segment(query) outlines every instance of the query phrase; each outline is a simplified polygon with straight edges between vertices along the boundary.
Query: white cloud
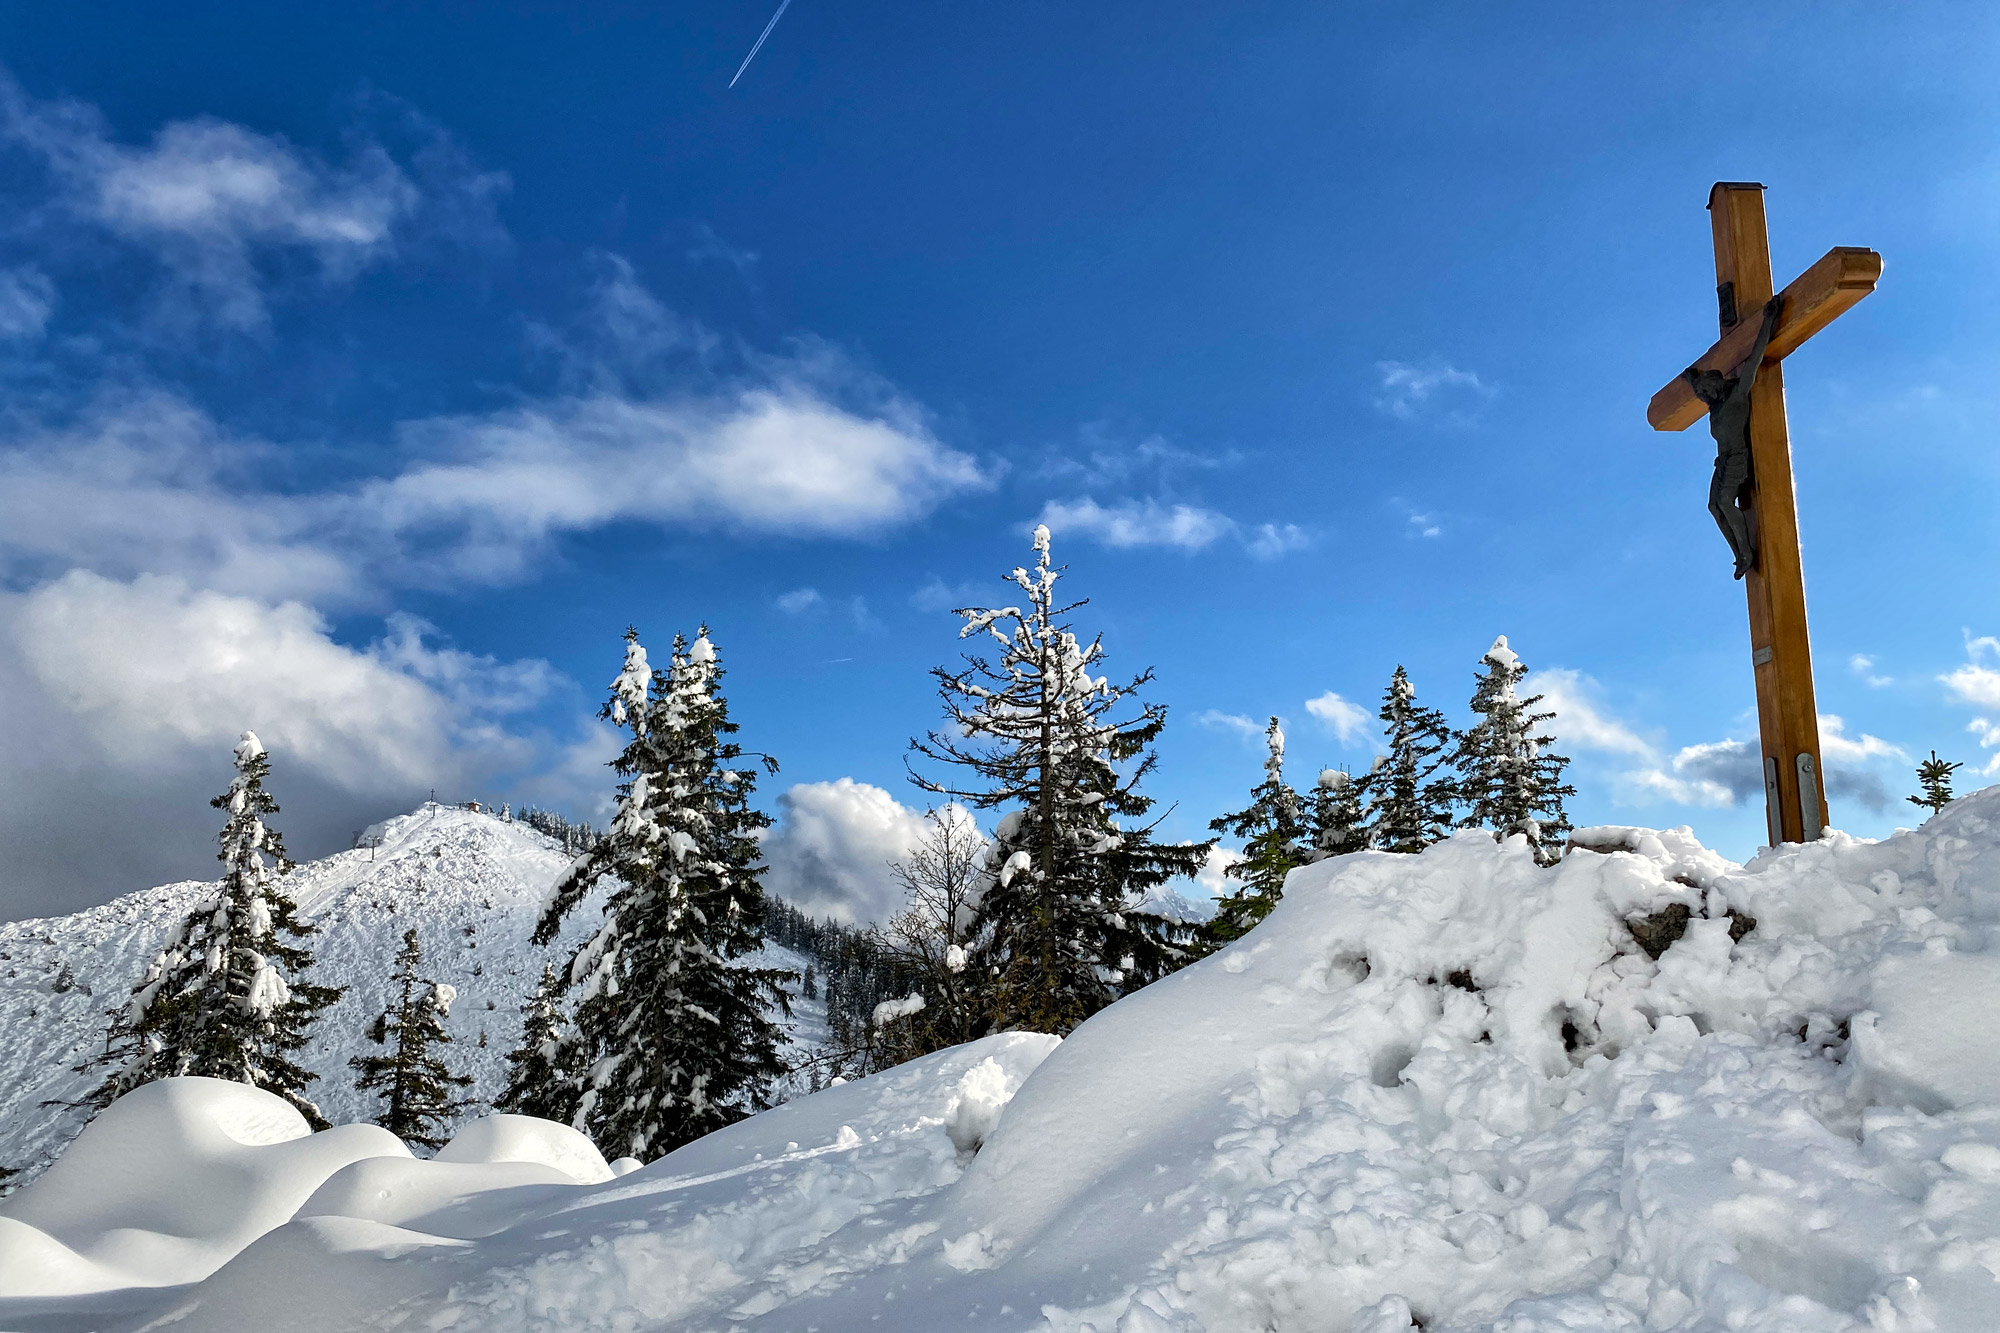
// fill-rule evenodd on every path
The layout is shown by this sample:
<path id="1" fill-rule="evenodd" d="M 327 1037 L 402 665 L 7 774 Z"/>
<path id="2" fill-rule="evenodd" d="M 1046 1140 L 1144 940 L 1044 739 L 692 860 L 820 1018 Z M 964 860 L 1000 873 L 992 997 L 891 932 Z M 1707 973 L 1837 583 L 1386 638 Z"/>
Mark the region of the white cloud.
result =
<path id="1" fill-rule="evenodd" d="M 1156 432 L 1134 442 L 1109 421 L 1087 422 L 1079 431 L 1078 446 L 1053 449 L 1037 470 L 1044 477 L 1063 477 L 1085 487 L 1161 486 L 1177 474 L 1233 468 L 1244 461 L 1244 455 L 1235 449 L 1205 452 L 1176 445 Z"/>
<path id="2" fill-rule="evenodd" d="M 1546 727 L 1565 751 L 1594 751 L 1639 760 L 1639 767 L 1617 774 L 1615 781 L 1632 800 L 1664 799 L 1677 804 L 1714 808 L 1733 806 L 1749 791 L 1762 792 L 1761 765 L 1754 746 L 1736 739 L 1685 746 L 1668 759 L 1630 724 L 1610 714 L 1595 698 L 1598 683 L 1574 669 L 1547 668 L 1531 672 L 1524 682 L 1524 694 L 1542 696 L 1542 709 L 1555 714 Z"/>
<path id="3" fill-rule="evenodd" d="M 1211 708 L 1197 715 L 1194 720 L 1199 725 L 1212 730 L 1232 732 L 1245 739 L 1257 739 L 1263 736 L 1265 727 L 1247 716 L 1227 713 Z"/>
<path id="4" fill-rule="evenodd" d="M 75 570 L 21 598 L 15 619 L 16 649 L 44 698 L 79 721 L 108 757 L 147 765 L 187 749 L 223 747 L 244 729 L 256 730 L 270 749 L 348 789 L 412 788 L 463 777 L 472 761 L 482 767 L 526 760 L 525 746 L 501 730 L 497 718 L 532 706 L 547 692 L 554 673 L 540 661 L 508 664 L 425 645 L 426 625 L 409 618 L 393 619 L 389 636 L 366 650 L 334 643 L 318 613 L 295 601 L 275 605 L 193 588 L 175 576 L 142 575 L 127 584 Z"/>
<path id="5" fill-rule="evenodd" d="M 778 797 L 778 824 L 764 837 L 763 852 L 768 868 L 765 887 L 809 914 L 850 923 L 882 922 L 903 906 L 903 890 L 890 873 L 889 864 L 909 852 L 925 836 L 925 814 L 905 806 L 881 788 L 844 777 L 833 781 L 797 784 Z"/>
<path id="6" fill-rule="evenodd" d="M 1968 722 L 1967 729 L 1976 739 L 1981 748 L 1988 749 L 2000 746 L 2000 727 L 1989 718 L 1977 717 Z M 1979 770 L 1983 775 L 1992 776 L 2000 773 L 2000 754 L 1996 754 Z"/>
<path id="7" fill-rule="evenodd" d="M 1860 764 L 1876 758 L 1891 758 L 1908 763 L 1909 756 L 1902 748 L 1865 732 L 1858 738 L 1846 737 L 1844 719 L 1837 715 L 1820 714 L 1819 719 L 1821 753 L 1829 768 L 1835 764 Z"/>
<path id="8" fill-rule="evenodd" d="M 1591 698 L 1596 683 L 1572 669 L 1550 668 L 1532 672 L 1525 682 L 1526 692 L 1543 696 L 1544 706 L 1556 715 L 1548 727 L 1558 739 L 1571 748 L 1596 750 L 1650 759 L 1657 754 L 1656 748 L 1625 723 L 1605 713 Z"/>
<path id="9" fill-rule="evenodd" d="M 1982 708 L 2000 708 L 2000 671 L 1980 664 L 1975 650 L 1974 659 L 1938 678 L 1960 701 Z M 1973 641 L 1975 646 L 1991 640 Z"/>
<path id="10" fill-rule="evenodd" d="M 275 451 L 262 442 L 229 437 L 199 411 L 169 394 L 153 393 L 100 404 L 76 420 L 53 428 L 26 428 L 0 444 L 0 571 L 16 582 L 36 582 L 49 573 L 79 567 L 122 580 L 143 573 L 183 575 L 197 585 L 263 598 L 354 599 L 361 589 L 360 552 L 342 549 L 336 498 L 262 493 L 250 476 Z"/>
<path id="11" fill-rule="evenodd" d="M 1763 790 L 1762 764 L 1756 745 L 1738 739 L 1684 746 L 1666 767 L 1655 766 L 1623 775 L 1634 786 L 1683 805 L 1719 808 L 1734 805 Z"/>
<path id="12" fill-rule="evenodd" d="M 353 829 L 415 804 L 434 787 L 443 799 L 504 796 L 518 774 L 538 797 L 574 807 L 581 794 L 609 789 L 603 729 L 587 725 L 566 748 L 515 730 L 517 719 L 561 683 L 543 662 L 500 662 L 433 645 L 422 622 L 393 617 L 384 638 L 362 649 L 337 643 L 311 608 L 197 589 L 176 576 L 142 575 L 126 582 L 73 570 L 31 592 L 0 595 L 0 725 L 8 761 L 0 767 L 0 845 L 7 847 L 7 915 L 62 909 L 172 879 L 211 874 L 215 823 L 206 801 L 227 782 L 229 750 L 243 729 L 256 729 L 273 754 L 273 786 L 285 811 L 278 823 L 297 855 L 320 855 L 345 845 Z"/>
<path id="13" fill-rule="evenodd" d="M 1892 677 L 1874 674 L 1876 660 L 1868 654 L 1856 653 L 1849 658 L 1849 667 L 1852 673 L 1861 678 L 1872 688 L 1882 688 L 1895 684 Z"/>
<path id="14" fill-rule="evenodd" d="M 1442 534 L 1441 524 L 1434 513 L 1411 510 L 1406 514 L 1408 526 L 1406 536 L 1421 539 L 1439 539 Z"/>
<path id="15" fill-rule="evenodd" d="M 842 599 L 838 604 L 858 630 L 872 630 L 880 627 L 880 622 L 872 613 L 864 596 L 858 594 Z"/>
<path id="16" fill-rule="evenodd" d="M 802 587 L 777 596 L 774 603 L 780 611 L 794 615 L 802 613 L 823 600 L 817 589 L 810 587 Z"/>
<path id="17" fill-rule="evenodd" d="M 1893 799 L 1879 772 L 1867 766 L 1876 760 L 1891 759 L 1907 765 L 1910 756 L 1901 747 L 1865 732 L 1858 739 L 1846 736 L 1844 719 L 1837 715 L 1821 714 L 1818 719 L 1827 795 L 1831 798 L 1853 800 L 1880 814 L 1891 806 Z"/>
<path id="18" fill-rule="evenodd" d="M 1654 763 L 1621 776 L 1628 786 L 1686 805 L 1720 807 L 1763 800 L 1764 766 L 1761 745 L 1757 741 L 1730 739 L 1682 747 L 1668 764 Z M 1857 738 L 1847 737 L 1842 717 L 1822 714 L 1819 719 L 1827 797 L 1854 801 L 1878 813 L 1889 808 L 1892 799 L 1881 776 L 1867 766 L 1878 759 L 1908 760 L 1903 749 L 1866 732 Z"/>
<path id="19" fill-rule="evenodd" d="M 600 394 L 638 396 L 671 391 L 718 353 L 722 340 L 710 330 L 666 305 L 645 286 L 632 263 L 620 254 L 599 251 L 587 257 L 591 275 L 575 318 L 562 328 L 531 320 L 526 327 L 530 347 L 553 358 L 566 387 L 577 396 Z"/>
<path id="20" fill-rule="evenodd" d="M 790 535 L 863 536 L 919 517 L 951 494 L 987 484 L 974 460 L 939 443 L 907 403 L 873 415 L 841 408 L 802 382 L 749 388 L 727 398 L 642 401 L 607 395 L 554 400 L 495 414 L 434 419 L 406 427 L 406 439 L 427 459 L 393 478 L 367 483 L 353 501 L 360 519 L 418 548 L 431 539 L 445 543 L 453 570 L 480 577 L 510 577 L 549 535 L 631 520 Z"/>
<path id="21" fill-rule="evenodd" d="M 1669 756 L 1628 723 L 1611 715 L 1595 699 L 1596 683 L 1575 670 L 1549 667 L 1529 674 L 1523 692 L 1542 696 L 1543 707 L 1555 714 L 1548 727 L 1564 751 L 1596 751 L 1637 761 L 1637 766 L 1614 776 L 1624 799 L 1641 803 L 1658 799 L 1698 807 L 1719 808 L 1763 799 L 1762 746 L 1755 740 L 1727 739 L 1684 746 Z M 1820 715 L 1821 741 L 1828 795 L 1881 811 L 1891 803 L 1885 784 L 1868 766 L 1882 759 L 1906 760 L 1903 749 L 1872 734 L 1848 737 L 1841 716 Z"/>
<path id="22" fill-rule="evenodd" d="M 1311 536 L 1295 525 L 1264 523 L 1256 526 L 1247 536 L 1246 549 L 1253 558 L 1264 560 L 1275 559 L 1290 552 L 1303 549 L 1311 544 Z"/>
<path id="23" fill-rule="evenodd" d="M 1370 716 L 1365 709 L 1331 690 L 1305 702 L 1307 712 L 1327 726 L 1343 744 L 1354 745 L 1365 736 L 1370 722 Z"/>
<path id="24" fill-rule="evenodd" d="M 30 341 L 41 337 L 56 305 L 56 289 L 49 277 L 31 264 L 0 271 L 0 339 L 12 341 Z"/>
<path id="25" fill-rule="evenodd" d="M 1172 546 L 1187 550 L 1201 550 L 1234 530 L 1234 521 L 1211 510 L 1183 504 L 1163 505 L 1153 499 L 1123 501 L 1109 508 L 1088 497 L 1073 501 L 1046 503 L 1037 520 L 1059 536 L 1083 536 L 1115 549 L 1148 546 Z"/>
<path id="26" fill-rule="evenodd" d="M 406 428 L 406 440 L 422 458 L 399 473 L 340 491 L 300 494 L 265 491 L 256 477 L 279 453 L 267 443 L 231 437 L 187 403 L 158 393 L 101 407 L 60 428 L 23 431 L 0 445 L 0 567 L 19 577 L 79 566 L 120 578 L 143 572 L 184 574 L 196 583 L 255 596 L 355 600 L 397 582 L 504 581 L 520 575 L 553 537 L 624 521 L 781 534 L 859 537 L 921 516 L 948 494 L 985 484 L 973 459 L 940 445 L 905 404 L 870 415 L 838 405 L 806 385 L 793 383 L 740 391 L 734 398 L 646 402 L 610 396 L 557 399 L 492 415 L 435 419 Z"/>
<path id="27" fill-rule="evenodd" d="M 2000 671 L 1983 664 L 1989 661 L 2000 663 L 2000 639 L 1993 636 L 1974 636 L 1966 629 L 1964 636 L 1967 658 L 1966 664 L 1938 678 L 1958 701 L 1983 709 L 2000 709 Z M 2000 726 L 1987 717 L 1977 717 L 1968 722 L 1968 728 L 1983 749 L 2000 744 Z M 1996 754 L 1980 771 L 1984 776 L 2000 776 L 2000 754 Z"/>
<path id="28" fill-rule="evenodd" d="M 1375 401 L 1377 408 L 1400 420 L 1411 421 L 1425 417 L 1463 421 L 1496 392 L 1475 373 L 1458 369 L 1439 360 L 1419 364 L 1391 361 L 1377 362 L 1378 390 Z"/>
<path id="29" fill-rule="evenodd" d="M 1226 872 L 1229 867 L 1244 860 L 1242 852 L 1216 844 L 1209 848 L 1202 866 L 1192 878 L 1209 897 L 1223 897 L 1235 891 L 1240 885 L 1227 877 Z"/>
<path id="30" fill-rule="evenodd" d="M 1965 664 L 1938 678 L 1958 701 L 1986 709 L 2000 709 L 2000 671 L 1983 664 L 1987 661 L 2000 661 L 2000 640 L 1992 636 L 1973 636 L 1968 629 L 1964 635 L 1968 660 Z M 2000 727 L 1986 717 L 1977 717 L 1968 724 L 1968 729 L 1977 739 L 1982 748 L 2000 744 Z M 1996 755 L 1979 771 L 1986 776 L 2000 775 L 2000 755 Z"/>
<path id="31" fill-rule="evenodd" d="M 1269 560 L 1309 546 L 1311 535 L 1296 525 L 1267 523 L 1246 527 L 1228 516 L 1203 507 L 1179 503 L 1168 505 L 1151 498 L 1121 501 L 1106 507 L 1088 495 L 1073 501 L 1048 501 L 1036 521 L 1049 527 L 1053 534 L 1083 537 L 1115 549 L 1162 545 L 1190 551 L 1203 550 L 1224 537 L 1237 539 L 1254 559 Z"/>
<path id="32" fill-rule="evenodd" d="M 381 149 L 364 149 L 346 170 L 315 163 L 281 139 L 225 122 L 203 119 L 170 123 L 158 130 L 150 147 L 135 149 L 80 135 L 43 145 L 90 193 L 95 214 L 113 228 L 132 234 L 174 234 L 241 251 L 260 241 L 295 244 L 323 251 L 327 262 L 341 266 L 365 261 L 368 251 L 387 244 L 393 223 L 415 205 L 415 188 Z"/>
<path id="33" fill-rule="evenodd" d="M 65 216 L 147 250 L 167 271 L 170 289 L 189 299 L 187 308 L 234 328 L 255 328 L 265 322 L 269 266 L 308 256 L 322 277 L 340 282 L 390 255 L 422 228 L 483 242 L 498 234 L 492 200 L 507 187 L 505 175 L 475 171 L 444 132 L 401 107 L 395 119 L 419 141 L 400 163 L 374 135 L 361 134 L 346 164 L 331 164 L 280 137 L 208 117 L 166 123 L 142 147 L 119 143 L 96 108 L 74 101 L 38 102 L 0 73 L 0 138 L 28 152 L 47 168 L 56 205 Z M 376 109 L 390 108 L 389 99 L 375 98 Z"/>

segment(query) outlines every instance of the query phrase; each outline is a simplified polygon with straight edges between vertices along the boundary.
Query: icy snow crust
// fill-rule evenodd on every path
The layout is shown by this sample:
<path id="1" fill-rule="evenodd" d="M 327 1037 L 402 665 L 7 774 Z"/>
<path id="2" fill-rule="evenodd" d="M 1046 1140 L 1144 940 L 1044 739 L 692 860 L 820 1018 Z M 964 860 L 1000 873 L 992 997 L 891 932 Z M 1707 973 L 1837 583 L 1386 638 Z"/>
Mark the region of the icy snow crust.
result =
<path id="1" fill-rule="evenodd" d="M 534 1152 L 508 1163 L 367 1158 L 299 1187 L 342 1154 L 323 1149 L 286 1189 L 309 1202 L 199 1283 L 0 1303 L 0 1326 L 38 1328 L 248 1328 L 930 1330 L 952 1327 L 1110 1333 L 1225 1331 L 1580 1330 L 1993 1330 L 2000 1281 L 2000 789 L 1958 801 L 1920 831 L 1869 844 L 1838 835 L 1737 866 L 1701 848 L 1687 831 L 1585 830 L 1591 850 L 1539 868 L 1525 845 L 1467 833 L 1415 857 L 1362 853 L 1293 872 L 1280 908 L 1238 944 L 1108 1009 L 1063 1043 L 1022 1033 L 995 1037 L 784 1105 L 615 1180 L 564 1184 Z M 60 1183 L 68 1162 L 1 1206 L 0 1286 L 59 1243 L 111 1271 L 100 1235 L 158 1205 L 153 1186 L 132 1185 L 113 1202 L 78 1203 Z M 1654 961 L 1627 927 L 1684 907 L 1686 931 Z M 202 1234 L 213 1254 L 255 1227 L 224 1218 Z M 339 1131 L 242 1148 L 248 1154 L 297 1153 Z M 86 1212 L 58 1236 L 32 1218 Z M 283 1211 L 273 1184 L 244 1207 Z"/>

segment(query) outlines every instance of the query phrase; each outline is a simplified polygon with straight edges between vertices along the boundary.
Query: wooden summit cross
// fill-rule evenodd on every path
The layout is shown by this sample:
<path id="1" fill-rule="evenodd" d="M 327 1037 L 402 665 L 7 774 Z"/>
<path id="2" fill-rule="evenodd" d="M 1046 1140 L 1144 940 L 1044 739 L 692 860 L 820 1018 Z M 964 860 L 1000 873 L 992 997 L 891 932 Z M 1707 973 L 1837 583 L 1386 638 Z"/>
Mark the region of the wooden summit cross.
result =
<path id="1" fill-rule="evenodd" d="M 1689 377 L 1693 372 L 1754 373 L 1749 395 L 1749 446 L 1753 467 L 1739 503 L 1748 511 L 1757 556 L 1745 579 L 1762 749 L 1770 845 L 1816 840 L 1827 821 L 1781 360 L 1875 288 L 1882 269 L 1882 257 L 1871 249 L 1836 247 L 1786 287 L 1759 368 L 1743 365 L 1764 329 L 1766 306 L 1774 292 L 1761 184 L 1721 182 L 1712 187 L 1710 198 L 1721 336 L 1692 366 L 1653 396 L 1646 415 L 1655 430 L 1683 430 L 1709 414 Z"/>

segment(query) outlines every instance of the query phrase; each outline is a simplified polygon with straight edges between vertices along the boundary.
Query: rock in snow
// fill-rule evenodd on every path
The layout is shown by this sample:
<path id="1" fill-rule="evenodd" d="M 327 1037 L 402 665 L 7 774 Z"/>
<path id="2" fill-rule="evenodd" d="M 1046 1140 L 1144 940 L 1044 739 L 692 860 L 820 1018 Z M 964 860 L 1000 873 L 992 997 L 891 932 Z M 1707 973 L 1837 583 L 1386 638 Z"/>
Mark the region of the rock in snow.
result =
<path id="1" fill-rule="evenodd" d="M 1681 830 L 1593 829 L 1558 867 L 1539 867 L 1524 843 L 1464 833 L 1415 857 L 1363 852 L 1293 872 L 1278 910 L 1240 942 L 1104 1011 L 1065 1040 L 999 1035 L 788 1103 L 621 1176 L 530 1122 L 477 1121 L 434 1161 L 415 1161 L 364 1127 L 307 1135 L 253 1092 L 194 1081 L 145 1089 L 113 1108 L 57 1165 L 0 1207 L 0 1326 L 40 1329 L 296 1329 L 1045 1330 L 1049 1333 L 1343 1333 L 1934 1330 L 1991 1333 L 2000 1289 L 2000 788 L 1959 801 L 1920 830 L 1870 844 L 1840 835 L 1734 866 Z"/>

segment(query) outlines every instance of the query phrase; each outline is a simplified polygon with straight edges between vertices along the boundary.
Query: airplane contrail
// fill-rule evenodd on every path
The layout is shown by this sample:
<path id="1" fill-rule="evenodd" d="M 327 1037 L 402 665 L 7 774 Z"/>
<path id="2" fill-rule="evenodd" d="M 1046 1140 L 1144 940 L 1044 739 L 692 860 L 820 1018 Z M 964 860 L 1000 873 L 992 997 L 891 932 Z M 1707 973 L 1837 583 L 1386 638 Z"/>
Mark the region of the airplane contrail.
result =
<path id="1" fill-rule="evenodd" d="M 782 0 L 777 10 L 732 78 L 728 86 L 733 88 L 777 25 L 792 0 Z"/>

